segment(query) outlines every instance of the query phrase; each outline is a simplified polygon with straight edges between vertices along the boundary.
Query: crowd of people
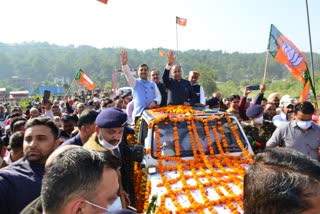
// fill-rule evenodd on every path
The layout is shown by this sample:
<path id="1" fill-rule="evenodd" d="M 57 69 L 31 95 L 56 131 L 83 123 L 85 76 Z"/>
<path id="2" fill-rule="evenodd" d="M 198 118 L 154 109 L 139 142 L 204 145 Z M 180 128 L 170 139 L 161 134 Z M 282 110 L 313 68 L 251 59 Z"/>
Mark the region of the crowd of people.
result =
<path id="1" fill-rule="evenodd" d="M 149 71 L 148 65 L 144 64 L 139 65 L 136 79 L 132 74 L 128 65 L 129 58 L 126 51 L 121 51 L 120 58 L 122 69 L 132 90 L 113 97 L 99 90 L 88 93 L 82 92 L 73 96 L 57 97 L 45 103 L 38 98 L 32 101 L 24 112 L 20 106 L 0 105 L 1 136 L 0 144 L 0 213 L 101 213 L 107 211 L 132 213 L 127 208 L 134 209 L 135 202 L 132 172 L 132 163 L 141 161 L 139 154 L 144 149 L 138 147 L 133 150 L 127 141 L 127 136 L 135 134 L 132 125 L 137 122 L 144 110 L 171 105 L 183 105 L 228 112 L 235 115 L 241 123 L 253 150 L 257 155 L 255 165 L 261 165 L 258 161 L 267 164 L 270 158 L 265 152 L 266 148 L 285 147 L 294 150 L 285 150 L 285 154 L 297 154 L 317 165 L 320 155 L 320 129 L 316 110 L 311 102 L 299 102 L 288 95 L 281 96 L 277 92 L 265 97 L 266 86 L 262 83 L 259 94 L 251 101 L 248 96 L 251 92 L 249 87 L 245 87 L 242 94 L 225 97 L 219 92 L 214 92 L 211 97 L 207 96 L 198 81 L 202 71 L 190 71 L 188 80 L 183 78 L 181 66 L 175 63 L 174 53 L 170 50 L 167 55 L 167 62 L 162 77 L 157 69 Z M 253 209 L 249 195 L 254 191 L 248 190 L 247 199 L 245 194 L 246 207 Z M 258 176 L 252 169 L 246 176 L 245 181 L 256 179 L 251 176 Z M 271 173 L 272 170 L 260 169 L 266 173 Z M 250 181 L 250 185 L 256 185 Z"/>

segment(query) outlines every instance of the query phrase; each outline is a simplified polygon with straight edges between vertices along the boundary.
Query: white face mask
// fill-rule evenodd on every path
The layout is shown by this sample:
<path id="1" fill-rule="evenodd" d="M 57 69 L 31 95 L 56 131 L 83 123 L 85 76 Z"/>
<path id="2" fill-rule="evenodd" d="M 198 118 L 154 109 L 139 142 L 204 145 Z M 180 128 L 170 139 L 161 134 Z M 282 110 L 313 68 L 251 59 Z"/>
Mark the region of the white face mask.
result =
<path id="1" fill-rule="evenodd" d="M 312 121 L 299 121 L 298 119 L 297 124 L 297 126 L 301 128 L 301 129 L 305 129 L 303 130 L 310 128 L 312 124 Z"/>
<path id="2" fill-rule="evenodd" d="M 117 197 L 117 198 L 112 205 L 108 206 L 108 211 L 115 211 L 123 208 L 122 207 L 122 206 L 120 197 Z"/>
<path id="3" fill-rule="evenodd" d="M 263 124 L 263 116 L 262 114 L 259 118 L 255 118 L 254 121 L 254 123 L 259 124 Z"/>
<path id="4" fill-rule="evenodd" d="M 105 149 L 109 150 L 113 150 L 117 148 L 118 148 L 119 143 L 120 145 L 120 141 L 115 145 L 113 145 L 107 142 L 101 135 L 101 133 L 99 133 L 99 142 Z"/>

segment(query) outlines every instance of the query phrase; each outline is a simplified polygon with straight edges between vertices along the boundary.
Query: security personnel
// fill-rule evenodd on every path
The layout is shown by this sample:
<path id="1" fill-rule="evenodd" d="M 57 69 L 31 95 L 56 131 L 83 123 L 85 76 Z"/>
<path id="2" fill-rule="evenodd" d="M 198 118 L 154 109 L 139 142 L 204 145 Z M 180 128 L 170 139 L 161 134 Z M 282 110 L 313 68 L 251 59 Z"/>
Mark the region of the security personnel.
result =
<path id="1" fill-rule="evenodd" d="M 276 128 L 272 122 L 267 120 L 263 120 L 263 107 L 260 105 L 253 105 L 247 109 L 246 113 L 247 117 L 251 120 L 247 123 L 242 123 L 245 132 L 254 152 L 256 153 L 261 152 L 265 149 L 266 145 L 266 142 L 269 140 L 273 133 Z"/>
<path id="2" fill-rule="evenodd" d="M 127 157 L 132 157 L 130 148 L 126 141 L 126 135 L 132 132 L 130 128 L 126 126 L 127 116 L 121 109 L 110 107 L 111 108 L 104 109 L 100 112 L 96 119 L 96 125 L 95 132 L 88 141 L 83 147 L 89 150 L 104 152 L 109 152 L 121 159 L 122 165 L 120 170 L 121 176 L 120 187 L 120 196 L 122 203 L 123 208 L 127 207 L 129 204 L 134 205 L 134 196 L 133 179 L 133 175 L 129 166 L 133 165 L 132 164 L 132 159 Z M 126 193 L 128 193 L 131 201 L 127 200 L 129 199 Z"/>

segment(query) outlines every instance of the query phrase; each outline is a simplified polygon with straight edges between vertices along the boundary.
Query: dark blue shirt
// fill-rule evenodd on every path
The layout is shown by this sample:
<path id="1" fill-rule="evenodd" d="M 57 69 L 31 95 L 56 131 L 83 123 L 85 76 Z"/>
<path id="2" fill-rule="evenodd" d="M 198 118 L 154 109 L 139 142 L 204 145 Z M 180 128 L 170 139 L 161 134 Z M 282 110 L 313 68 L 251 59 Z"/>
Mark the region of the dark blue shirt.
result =
<path id="1" fill-rule="evenodd" d="M 72 138 L 71 138 L 67 140 L 62 144 L 61 143 L 60 147 L 67 145 L 74 145 L 83 146 L 83 143 L 80 137 L 80 133 L 77 134 L 77 135 Z"/>
<path id="2" fill-rule="evenodd" d="M 0 213 L 8 213 L 13 214 L 18 213 L 26 206 L 32 201 L 36 198 L 40 196 L 41 186 L 42 180 L 44 173 L 44 165 L 32 163 L 24 158 L 4 168 L 0 169 Z"/>

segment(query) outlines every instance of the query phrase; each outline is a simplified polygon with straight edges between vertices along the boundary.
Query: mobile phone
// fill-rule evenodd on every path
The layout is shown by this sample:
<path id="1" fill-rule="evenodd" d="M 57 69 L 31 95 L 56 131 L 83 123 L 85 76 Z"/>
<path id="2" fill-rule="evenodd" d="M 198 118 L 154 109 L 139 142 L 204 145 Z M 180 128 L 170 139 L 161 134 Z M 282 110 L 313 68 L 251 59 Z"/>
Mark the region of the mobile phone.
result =
<path id="1" fill-rule="evenodd" d="M 51 92 L 48 90 L 44 90 L 43 99 L 43 103 L 48 103 L 49 101 Z"/>
<path id="2" fill-rule="evenodd" d="M 260 90 L 260 86 L 258 85 L 250 85 L 252 86 L 248 86 L 248 90 Z"/>

